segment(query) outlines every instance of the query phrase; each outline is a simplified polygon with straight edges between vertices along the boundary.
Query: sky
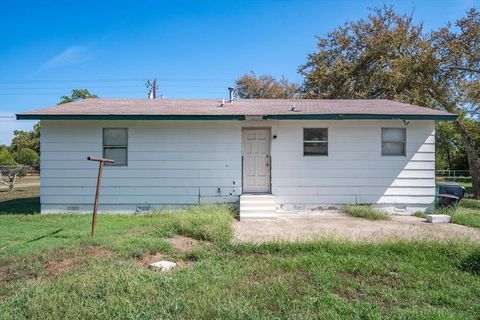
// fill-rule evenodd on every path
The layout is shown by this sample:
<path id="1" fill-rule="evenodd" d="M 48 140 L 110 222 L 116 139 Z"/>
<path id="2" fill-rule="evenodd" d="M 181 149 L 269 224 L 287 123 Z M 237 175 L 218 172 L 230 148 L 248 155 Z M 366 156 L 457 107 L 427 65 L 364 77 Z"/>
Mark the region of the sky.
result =
<path id="1" fill-rule="evenodd" d="M 0 0 L 0 144 L 10 144 L 13 129 L 29 130 L 35 122 L 14 120 L 14 114 L 56 104 L 62 95 L 69 95 L 72 89 L 85 88 L 103 98 L 147 98 L 146 80 L 156 78 L 159 85 L 158 92 L 168 98 L 224 98 L 228 96 L 227 87 L 232 86 L 239 76 L 251 72 L 281 76 L 300 83 L 302 79 L 297 70 L 306 60 L 307 55 L 315 51 L 316 36 L 321 36 L 346 22 L 367 16 L 372 7 L 392 4 L 400 13 L 412 13 L 417 22 L 423 22 L 426 30 L 432 30 L 463 16 L 468 8 L 480 6 L 480 0 L 400 0 L 396 1 L 356 0 L 298 0 L 176 1 L 40 0 L 32 1 Z"/>

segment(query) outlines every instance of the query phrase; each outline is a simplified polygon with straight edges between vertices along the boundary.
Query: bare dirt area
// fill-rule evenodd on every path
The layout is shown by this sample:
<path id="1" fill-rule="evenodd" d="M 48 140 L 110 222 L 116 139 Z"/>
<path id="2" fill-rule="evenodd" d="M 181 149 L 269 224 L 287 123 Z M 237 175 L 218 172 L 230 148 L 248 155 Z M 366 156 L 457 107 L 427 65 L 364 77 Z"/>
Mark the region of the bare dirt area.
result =
<path id="1" fill-rule="evenodd" d="M 311 241 L 323 239 L 338 239 L 369 242 L 375 242 L 393 240 L 451 240 L 456 239 L 480 241 L 480 230 L 450 223 L 446 224 L 434 224 L 426 223 L 424 219 L 411 216 L 392 216 L 390 220 L 374 221 L 349 216 L 337 211 L 327 211 L 319 213 L 285 214 L 279 215 L 278 220 L 268 221 L 261 221 L 235 222 L 235 240 L 241 242 L 298 241 Z"/>
<path id="2" fill-rule="evenodd" d="M 171 244 L 174 249 L 181 252 L 189 252 L 200 243 L 200 241 L 189 237 L 177 235 L 171 238 L 167 239 Z"/>
<path id="3" fill-rule="evenodd" d="M 68 255 L 64 257 L 50 261 L 45 262 L 43 266 L 44 270 L 44 276 L 50 278 L 57 277 L 67 270 L 86 264 L 90 260 L 96 258 L 103 258 L 105 259 L 111 257 L 112 252 L 104 248 L 96 246 L 88 246 L 83 248 L 82 248 L 80 252 L 74 255 Z"/>
<path id="4" fill-rule="evenodd" d="M 177 251 L 182 253 L 186 253 L 191 252 L 194 248 L 200 244 L 200 241 L 196 239 L 180 235 L 176 235 L 176 236 L 166 239 L 171 244 L 173 249 Z M 157 253 L 149 255 L 142 258 L 138 263 L 140 266 L 147 267 L 152 263 L 163 260 L 171 260 L 169 256 L 165 254 L 161 253 Z M 179 268 L 181 267 L 189 265 L 193 262 L 187 261 L 180 260 L 176 262 Z"/>

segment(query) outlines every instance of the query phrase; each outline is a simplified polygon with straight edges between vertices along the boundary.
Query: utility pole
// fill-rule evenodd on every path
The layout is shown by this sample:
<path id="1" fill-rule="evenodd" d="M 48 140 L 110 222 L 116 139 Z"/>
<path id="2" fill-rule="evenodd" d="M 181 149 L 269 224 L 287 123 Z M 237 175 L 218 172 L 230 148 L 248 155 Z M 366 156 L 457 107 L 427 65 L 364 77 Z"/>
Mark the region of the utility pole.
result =
<path id="1" fill-rule="evenodd" d="M 147 80 L 146 84 L 144 85 L 147 87 L 148 91 L 148 98 L 151 99 L 156 99 L 157 95 L 157 90 L 158 88 L 156 79 L 152 80 L 154 81 Z"/>

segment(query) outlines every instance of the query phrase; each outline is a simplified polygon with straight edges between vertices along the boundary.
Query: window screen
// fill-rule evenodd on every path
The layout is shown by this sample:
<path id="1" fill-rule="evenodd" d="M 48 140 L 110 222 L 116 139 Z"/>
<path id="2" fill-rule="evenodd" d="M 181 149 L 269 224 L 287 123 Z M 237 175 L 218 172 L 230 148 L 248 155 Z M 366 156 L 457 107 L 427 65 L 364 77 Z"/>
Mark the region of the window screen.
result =
<path id="1" fill-rule="evenodd" d="M 105 165 L 118 166 L 127 166 L 128 160 L 128 132 L 127 128 L 103 128 L 103 157 L 109 159 L 115 160 L 115 164 L 109 164 L 105 163 Z"/>
<path id="2" fill-rule="evenodd" d="M 382 156 L 406 156 L 406 128 L 382 128 Z"/>
<path id="3" fill-rule="evenodd" d="M 304 128 L 304 155 L 307 156 L 313 155 L 328 156 L 328 128 Z"/>

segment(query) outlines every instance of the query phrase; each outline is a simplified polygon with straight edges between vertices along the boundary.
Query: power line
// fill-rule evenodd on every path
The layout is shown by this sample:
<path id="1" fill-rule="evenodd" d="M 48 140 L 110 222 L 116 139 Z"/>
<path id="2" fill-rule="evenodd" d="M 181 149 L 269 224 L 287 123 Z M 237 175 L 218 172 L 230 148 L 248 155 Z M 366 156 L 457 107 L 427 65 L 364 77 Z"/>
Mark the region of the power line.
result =
<path id="1" fill-rule="evenodd" d="M 148 76 L 144 78 L 123 78 L 89 79 L 0 79 L 0 83 L 44 83 L 67 82 L 77 83 L 82 82 L 125 82 L 144 81 L 148 80 Z M 157 81 L 172 81 L 176 82 L 180 81 L 185 82 L 196 82 L 200 81 L 213 82 L 231 82 L 233 79 L 225 78 L 177 78 L 164 77 L 160 78 L 157 78 Z"/>
<path id="2" fill-rule="evenodd" d="M 45 90 L 64 89 L 68 90 L 73 88 L 71 87 L 3 87 L 5 88 L 0 87 L 0 90 Z M 222 85 L 178 85 L 160 84 L 161 87 L 166 88 L 164 87 L 181 88 L 226 88 Z M 136 87 L 140 88 L 140 85 L 136 86 L 128 85 L 119 85 L 115 86 L 86 86 L 90 89 L 114 88 L 132 88 Z"/>

